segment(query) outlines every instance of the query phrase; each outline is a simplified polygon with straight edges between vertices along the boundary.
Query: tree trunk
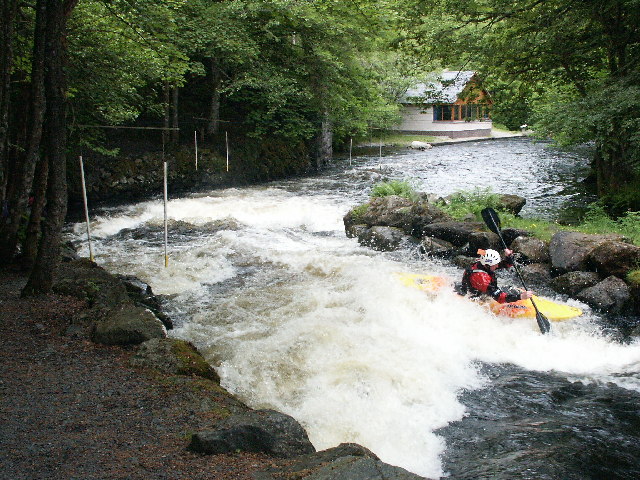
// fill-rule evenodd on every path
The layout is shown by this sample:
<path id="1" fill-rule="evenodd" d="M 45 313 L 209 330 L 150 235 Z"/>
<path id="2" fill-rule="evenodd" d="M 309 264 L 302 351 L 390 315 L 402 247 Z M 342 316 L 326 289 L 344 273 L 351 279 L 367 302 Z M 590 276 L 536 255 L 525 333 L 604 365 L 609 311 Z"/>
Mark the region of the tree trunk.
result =
<path id="1" fill-rule="evenodd" d="M 213 135 L 217 133 L 219 129 L 220 99 L 220 85 L 221 73 L 215 58 L 210 58 L 212 82 L 211 80 L 211 93 L 209 115 L 209 120 L 207 126 L 207 133 Z"/>
<path id="2" fill-rule="evenodd" d="M 38 249 L 38 243 L 40 238 L 42 219 L 44 210 L 46 203 L 46 194 L 48 178 L 48 163 L 46 158 L 41 157 L 37 165 L 36 174 L 33 187 L 34 192 L 33 201 L 25 238 L 22 251 L 22 267 L 28 270 L 32 268 L 35 263 Z"/>
<path id="3" fill-rule="evenodd" d="M 17 0 L 2 0 L 1 8 L 2 22 L 0 22 L 0 55 L 0 218 L 2 218 L 6 199 L 7 172 L 8 168 L 7 149 L 9 130 L 9 125 L 8 121 L 11 92 L 10 83 L 13 60 L 13 45 L 15 33 L 15 21 L 17 9 Z"/>
<path id="4" fill-rule="evenodd" d="M 35 264 L 22 292 L 23 296 L 49 292 L 52 288 L 54 275 L 60 260 L 60 252 L 62 233 L 67 207 L 66 163 L 66 143 L 67 139 L 66 122 L 66 78 L 64 70 L 64 63 L 66 56 L 66 47 L 65 36 L 67 19 L 78 0 L 42 0 L 47 2 L 46 56 L 45 93 L 47 101 L 43 137 L 43 146 L 49 169 L 47 188 L 47 197 L 46 214 Z"/>
<path id="5" fill-rule="evenodd" d="M 40 0 L 36 6 L 36 20 L 34 36 L 31 83 L 27 132 L 24 155 L 18 158 L 9 180 L 11 187 L 7 192 L 8 214 L 0 224 L 0 258 L 12 258 L 16 250 L 18 239 L 18 234 L 23 216 L 27 211 L 27 204 L 32 184 L 35 167 L 39 156 L 42 133 L 42 127 L 45 108 L 44 79 L 45 71 L 45 43 L 47 16 L 47 6 L 45 1 Z"/>
<path id="6" fill-rule="evenodd" d="M 173 144 L 176 145 L 179 140 L 179 130 L 176 129 L 179 128 L 179 118 L 178 114 L 179 100 L 179 91 L 178 87 L 174 85 L 172 88 L 172 95 L 171 110 L 172 118 L 171 127 L 175 129 L 171 131 L 171 139 Z"/>

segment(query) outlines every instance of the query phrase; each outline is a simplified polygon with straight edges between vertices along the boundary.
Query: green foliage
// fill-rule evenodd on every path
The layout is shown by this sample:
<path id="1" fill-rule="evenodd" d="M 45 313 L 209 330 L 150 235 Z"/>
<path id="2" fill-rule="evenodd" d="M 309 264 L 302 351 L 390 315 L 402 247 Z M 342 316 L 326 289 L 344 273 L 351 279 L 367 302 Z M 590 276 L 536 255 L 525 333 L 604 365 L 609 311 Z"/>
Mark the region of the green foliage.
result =
<path id="1" fill-rule="evenodd" d="M 369 203 L 365 203 L 357 206 L 352 209 L 351 208 L 350 214 L 354 220 L 354 223 L 358 223 L 357 219 L 362 217 L 366 212 L 369 207 Z"/>
<path id="2" fill-rule="evenodd" d="M 626 277 L 628 283 L 636 286 L 640 286 L 640 269 L 629 271 Z"/>
<path id="3" fill-rule="evenodd" d="M 480 188 L 476 187 L 473 191 L 459 191 L 453 194 L 445 201 L 437 203 L 439 207 L 454 218 L 459 219 L 464 218 L 471 213 L 480 219 L 480 211 L 484 208 L 488 207 L 500 209 L 500 196 L 492 192 L 491 188 Z"/>
<path id="4" fill-rule="evenodd" d="M 417 194 L 414 189 L 408 181 L 393 180 L 388 182 L 382 182 L 375 184 L 372 188 L 371 194 L 370 196 L 374 198 L 394 195 L 403 197 L 415 201 L 417 198 Z"/>

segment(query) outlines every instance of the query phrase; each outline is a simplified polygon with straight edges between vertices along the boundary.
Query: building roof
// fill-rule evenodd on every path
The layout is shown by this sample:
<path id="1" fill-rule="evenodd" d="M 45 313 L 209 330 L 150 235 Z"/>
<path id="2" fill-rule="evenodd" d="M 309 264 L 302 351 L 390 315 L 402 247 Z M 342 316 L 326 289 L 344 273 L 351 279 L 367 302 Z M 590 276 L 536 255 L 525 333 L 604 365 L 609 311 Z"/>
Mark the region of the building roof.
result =
<path id="1" fill-rule="evenodd" d="M 473 71 L 445 71 L 437 76 L 436 80 L 418 84 L 413 87 L 408 89 L 400 99 L 400 103 L 425 103 L 429 104 L 444 103 L 455 103 L 459 95 L 464 89 L 476 73 Z"/>

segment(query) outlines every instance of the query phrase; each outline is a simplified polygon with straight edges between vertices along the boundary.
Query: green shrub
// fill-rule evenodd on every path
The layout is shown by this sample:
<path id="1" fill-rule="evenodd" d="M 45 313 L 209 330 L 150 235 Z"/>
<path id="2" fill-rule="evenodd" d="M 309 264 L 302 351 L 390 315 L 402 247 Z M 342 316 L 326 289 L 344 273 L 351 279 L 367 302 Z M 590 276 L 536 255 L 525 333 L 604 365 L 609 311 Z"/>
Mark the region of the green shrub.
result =
<path id="1" fill-rule="evenodd" d="M 400 196 L 416 202 L 418 196 L 414 189 L 408 181 L 393 180 L 388 182 L 381 182 L 373 185 L 370 197 L 384 197 L 394 195 Z"/>
<path id="2" fill-rule="evenodd" d="M 487 207 L 498 208 L 499 206 L 500 196 L 492 192 L 490 188 L 482 189 L 477 187 L 471 191 L 459 191 L 451 195 L 447 202 L 441 202 L 436 205 L 454 218 L 461 219 L 470 214 L 474 214 L 479 220 L 481 210 Z"/>
<path id="3" fill-rule="evenodd" d="M 633 270 L 627 273 L 627 280 L 629 284 L 640 286 L 640 269 L 636 269 L 638 270 Z"/>

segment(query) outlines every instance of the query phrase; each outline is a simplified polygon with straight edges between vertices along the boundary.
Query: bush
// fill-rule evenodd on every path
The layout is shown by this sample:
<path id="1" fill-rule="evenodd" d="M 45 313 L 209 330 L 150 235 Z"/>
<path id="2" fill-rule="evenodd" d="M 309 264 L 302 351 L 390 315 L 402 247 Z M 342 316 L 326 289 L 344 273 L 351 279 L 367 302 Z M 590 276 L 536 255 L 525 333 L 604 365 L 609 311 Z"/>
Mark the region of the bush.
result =
<path id="1" fill-rule="evenodd" d="M 419 198 L 414 189 L 409 182 L 405 181 L 393 180 L 395 181 L 383 182 L 376 184 L 372 187 L 371 197 L 382 197 L 394 195 L 400 196 L 415 201 Z"/>
<path id="2" fill-rule="evenodd" d="M 492 192 L 490 188 L 481 189 L 476 187 L 473 191 L 459 191 L 451 195 L 448 200 L 437 204 L 439 207 L 454 218 L 461 219 L 470 214 L 474 214 L 479 220 L 481 210 L 487 207 L 499 208 L 500 196 Z"/>

